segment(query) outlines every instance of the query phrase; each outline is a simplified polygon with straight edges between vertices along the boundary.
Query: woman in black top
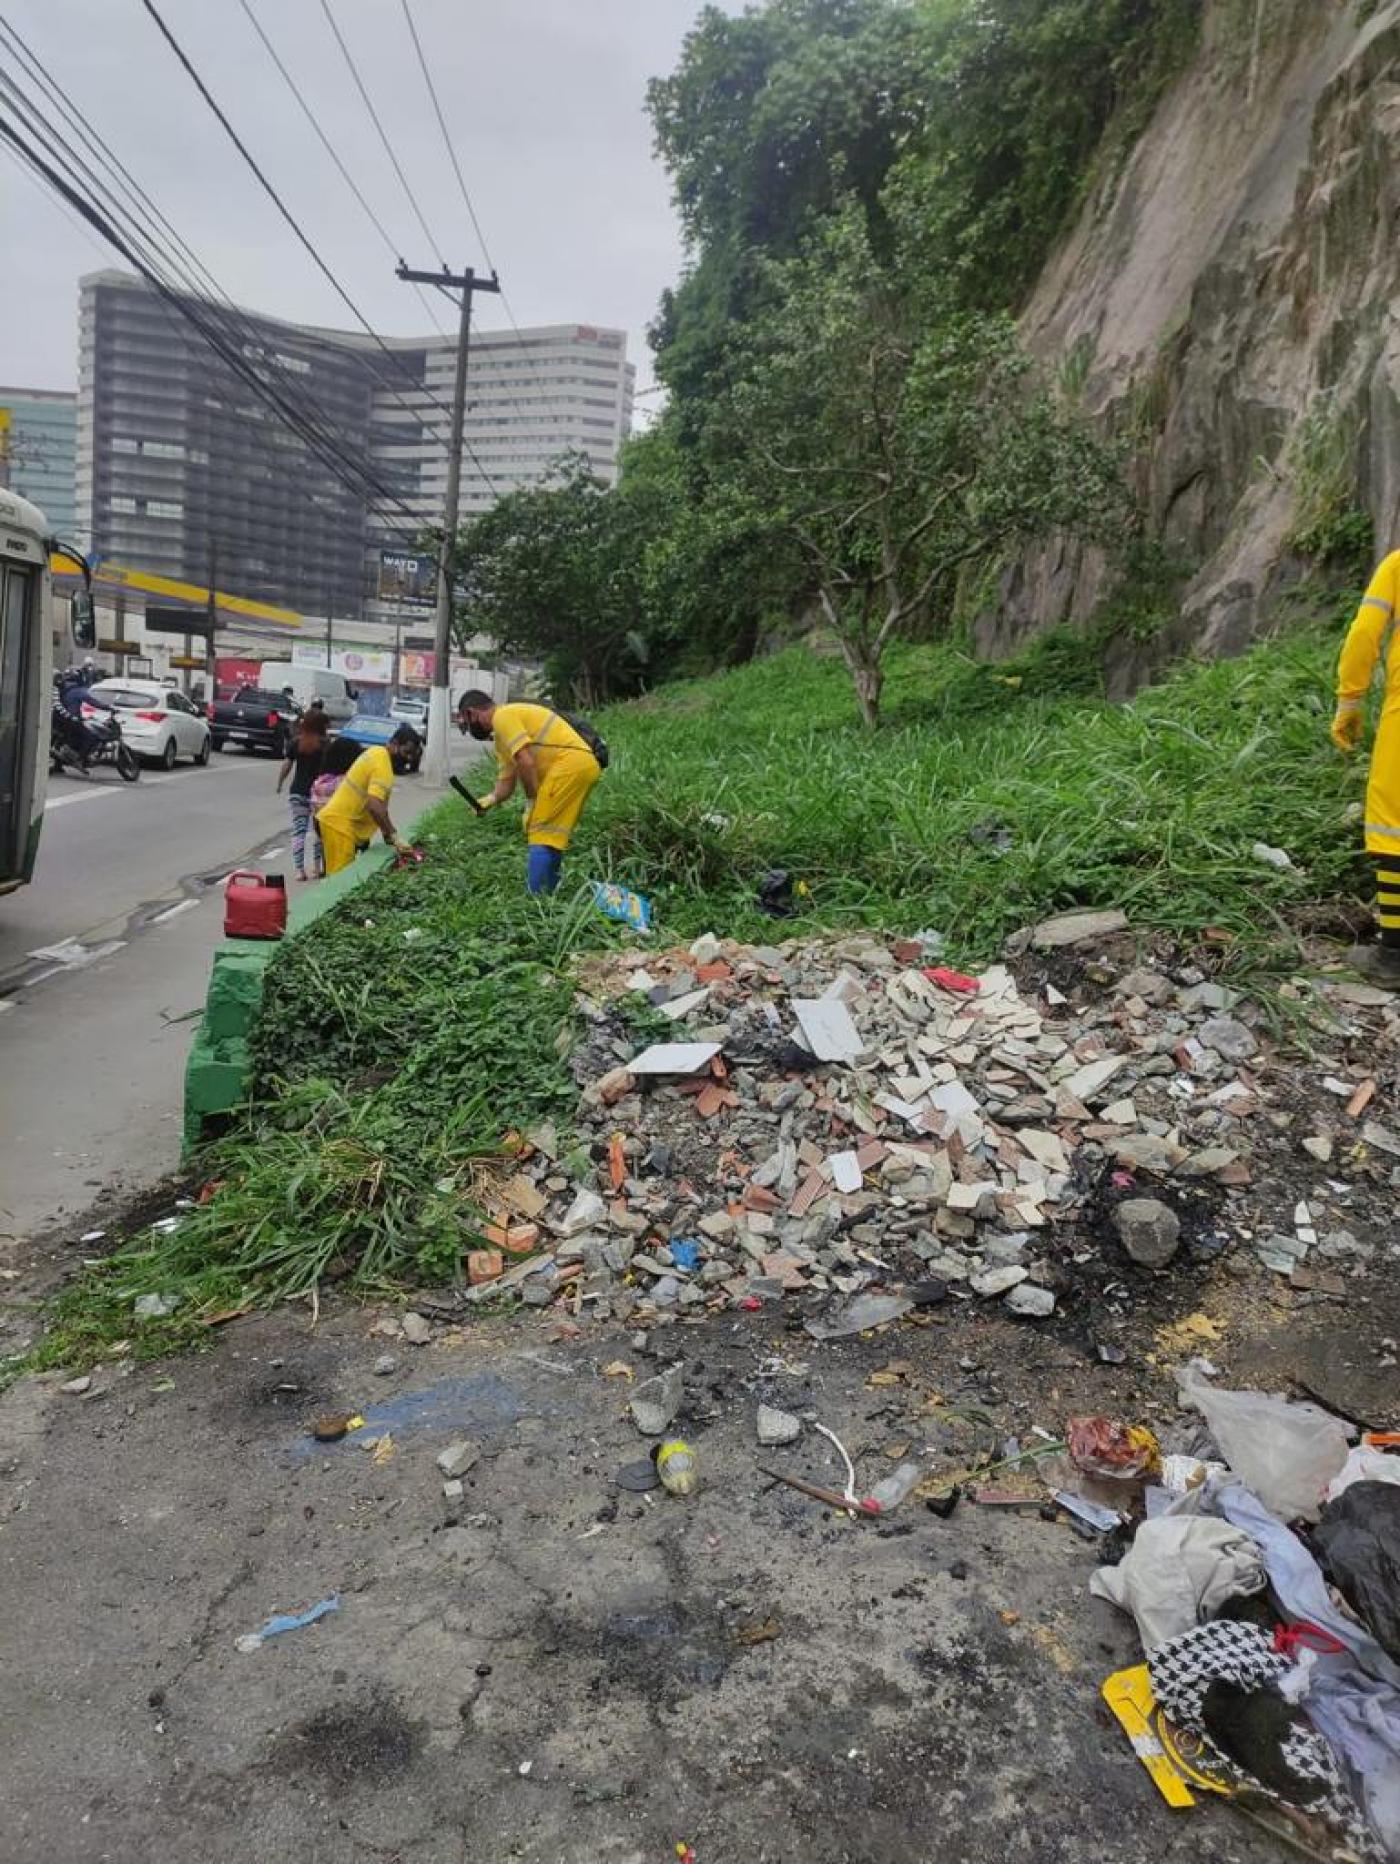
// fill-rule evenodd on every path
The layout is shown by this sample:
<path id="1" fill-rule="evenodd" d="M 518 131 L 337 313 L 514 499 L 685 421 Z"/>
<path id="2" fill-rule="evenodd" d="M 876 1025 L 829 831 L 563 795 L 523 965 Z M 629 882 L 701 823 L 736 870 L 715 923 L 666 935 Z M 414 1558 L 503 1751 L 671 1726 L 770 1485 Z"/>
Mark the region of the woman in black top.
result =
<path id="1" fill-rule="evenodd" d="M 289 798 L 292 828 L 292 855 L 298 881 L 306 882 L 306 846 L 312 818 L 311 792 L 313 784 L 324 768 L 327 749 L 327 721 L 324 711 L 314 708 L 304 714 L 298 723 L 297 733 L 279 773 L 277 788 L 279 793 L 290 776 Z"/>

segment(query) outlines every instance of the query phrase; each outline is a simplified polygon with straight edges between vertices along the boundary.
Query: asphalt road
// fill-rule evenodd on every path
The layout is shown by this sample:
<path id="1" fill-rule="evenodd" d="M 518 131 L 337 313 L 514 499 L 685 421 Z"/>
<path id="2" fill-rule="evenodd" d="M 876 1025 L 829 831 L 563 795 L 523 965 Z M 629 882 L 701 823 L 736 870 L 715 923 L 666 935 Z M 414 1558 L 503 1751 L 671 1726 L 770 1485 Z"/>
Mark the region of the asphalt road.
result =
<path id="1" fill-rule="evenodd" d="M 184 1065 L 207 988 L 210 953 L 222 935 L 223 878 L 236 867 L 263 865 L 292 876 L 288 803 L 275 793 L 277 762 L 269 757 L 227 751 L 203 769 L 182 765 L 172 774 L 147 769 L 133 786 L 104 769 L 88 779 L 51 779 L 38 867 L 31 886 L 0 898 L 0 1240 L 36 1234 L 58 1219 L 88 1210 L 100 1193 L 140 1190 L 174 1168 L 180 1156 Z M 394 807 L 402 827 L 438 795 L 417 777 L 403 780 Z M 453 746 L 454 761 L 460 769 L 475 747 Z"/>
<path id="2" fill-rule="evenodd" d="M 274 793 L 277 765 L 272 759 L 234 754 L 216 757 L 207 768 L 144 773 L 136 785 L 125 785 L 105 769 L 86 781 L 62 777 L 51 782 L 38 867 L 32 886 L 0 899 L 0 1232 L 27 1233 L 62 1214 L 86 1207 L 104 1186 L 143 1183 L 173 1167 L 179 1155 L 182 1070 L 207 981 L 209 953 L 221 934 L 223 875 L 276 849 L 290 874 L 287 804 Z"/>

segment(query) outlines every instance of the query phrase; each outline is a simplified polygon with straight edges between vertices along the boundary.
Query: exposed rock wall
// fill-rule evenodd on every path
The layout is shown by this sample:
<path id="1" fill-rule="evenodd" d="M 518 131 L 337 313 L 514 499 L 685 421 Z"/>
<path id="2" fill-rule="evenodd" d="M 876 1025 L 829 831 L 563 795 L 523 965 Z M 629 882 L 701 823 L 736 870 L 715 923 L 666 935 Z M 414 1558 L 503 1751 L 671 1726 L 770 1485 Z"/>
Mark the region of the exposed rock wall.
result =
<path id="1" fill-rule="evenodd" d="M 1400 0 L 1367 7 L 1356 0 L 1206 0 L 1201 52 L 1168 93 L 1126 161 L 1099 185 L 1044 273 L 1022 319 L 1027 345 L 1054 366 L 1076 359 L 1085 404 L 1108 429 L 1132 440 L 1138 483 L 1154 531 L 1188 573 L 1178 617 L 1151 643 L 1119 642 L 1112 678 L 1125 691 L 1170 652 L 1235 652 L 1271 624 L 1283 589 L 1303 567 L 1289 545 L 1308 486 L 1299 456 L 1302 421 L 1339 436 L 1348 495 L 1371 514 L 1380 550 L 1400 546 Z M 1105 592 L 1106 570 L 1099 552 L 1062 544 L 1028 554 L 1005 579 L 998 608 L 978 622 L 978 647 L 995 656 L 1046 625 L 1088 619 Z"/>

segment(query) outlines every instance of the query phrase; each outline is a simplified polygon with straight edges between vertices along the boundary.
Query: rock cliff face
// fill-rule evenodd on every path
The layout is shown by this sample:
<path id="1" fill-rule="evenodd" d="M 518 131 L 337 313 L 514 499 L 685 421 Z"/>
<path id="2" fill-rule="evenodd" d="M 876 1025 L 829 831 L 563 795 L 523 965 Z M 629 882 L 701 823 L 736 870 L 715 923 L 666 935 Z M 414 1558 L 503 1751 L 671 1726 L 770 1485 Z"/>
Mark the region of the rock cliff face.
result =
<path id="1" fill-rule="evenodd" d="M 1369 512 L 1379 552 L 1400 543 L 1400 0 L 1206 0 L 1201 47 L 1123 163 L 1101 180 L 1039 282 L 1022 320 L 1028 346 L 1080 386 L 1085 407 L 1133 446 L 1137 483 L 1155 533 L 1185 576 L 1176 617 L 1150 641 L 1119 640 L 1112 649 L 1111 684 L 1127 691 L 1171 652 L 1235 652 L 1275 622 L 1281 593 L 1304 567 L 1292 540 L 1320 508 Z M 994 656 L 1051 623 L 1086 620 L 1106 593 L 1108 574 L 1097 550 L 1060 546 L 1031 553 L 1006 576 L 996 610 L 977 623 L 978 647 Z"/>

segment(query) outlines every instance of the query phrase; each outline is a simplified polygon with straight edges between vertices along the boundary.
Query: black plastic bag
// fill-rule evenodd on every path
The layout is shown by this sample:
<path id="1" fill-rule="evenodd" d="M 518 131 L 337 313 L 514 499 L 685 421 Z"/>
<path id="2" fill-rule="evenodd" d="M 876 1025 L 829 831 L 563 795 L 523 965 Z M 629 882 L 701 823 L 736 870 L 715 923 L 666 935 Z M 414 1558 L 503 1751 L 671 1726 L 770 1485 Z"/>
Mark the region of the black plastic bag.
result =
<path id="1" fill-rule="evenodd" d="M 770 917 L 781 918 L 794 916 L 796 910 L 793 898 L 794 885 L 791 875 L 785 870 L 769 870 L 760 880 L 757 891 L 757 903 L 760 911 Z"/>
<path id="2" fill-rule="evenodd" d="M 1325 1506 L 1312 1537 L 1323 1570 L 1385 1650 L 1400 1661 L 1400 1484 L 1365 1480 L 1353 1484 Z"/>

